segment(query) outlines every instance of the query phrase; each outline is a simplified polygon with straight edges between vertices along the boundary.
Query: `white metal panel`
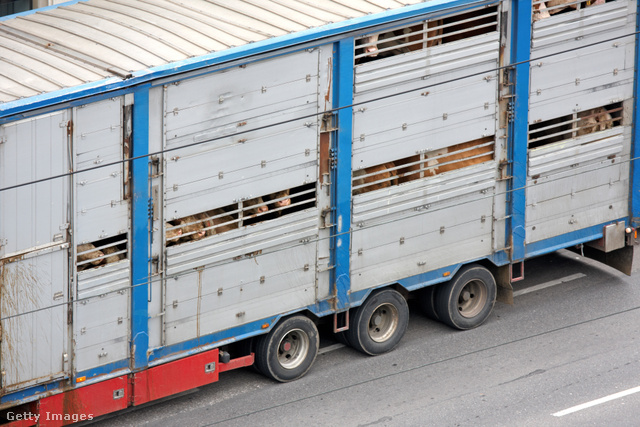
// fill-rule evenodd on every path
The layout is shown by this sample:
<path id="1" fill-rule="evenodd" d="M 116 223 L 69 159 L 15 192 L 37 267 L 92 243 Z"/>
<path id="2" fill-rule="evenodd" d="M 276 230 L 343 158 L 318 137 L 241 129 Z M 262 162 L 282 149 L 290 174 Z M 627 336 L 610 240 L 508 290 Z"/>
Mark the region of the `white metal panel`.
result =
<path id="1" fill-rule="evenodd" d="M 67 310 L 68 296 L 68 273 L 67 269 L 68 245 L 31 252 L 14 260 L 6 260 L 0 264 L 0 312 L 2 331 L 0 362 L 2 366 L 2 387 L 7 390 L 15 390 L 68 376 L 70 358 L 68 344 Z"/>
<path id="2" fill-rule="evenodd" d="M 125 290 L 129 288 L 130 284 L 130 272 L 128 259 L 123 259 L 119 261 L 102 266 L 78 272 L 78 279 L 77 294 L 79 299 L 87 298 L 104 295 L 114 290 Z"/>
<path id="3" fill-rule="evenodd" d="M 352 243 L 353 250 L 351 258 L 351 290 L 355 291 L 368 288 L 456 263 L 484 256 L 492 251 L 492 197 L 486 198 L 431 211 L 415 212 L 413 216 L 404 219 L 401 227 L 394 223 L 379 225 L 370 230 L 354 231 Z M 376 239 L 373 234 L 381 237 Z"/>
<path id="4" fill-rule="evenodd" d="M 632 35 L 636 28 L 636 1 L 617 0 L 610 2 L 552 16 L 533 23 L 530 93 L 529 124 L 561 116 L 574 111 L 582 111 L 599 106 L 621 101 L 633 97 L 633 82 L 635 70 L 635 40 Z"/>
<path id="5" fill-rule="evenodd" d="M 547 120 L 574 111 L 579 111 L 631 98 L 633 94 L 634 65 L 629 65 L 629 55 L 636 56 L 625 47 L 634 45 L 633 38 L 620 39 L 614 43 L 603 44 L 537 61 L 531 70 L 530 109 L 529 122 L 533 123 L 539 120 Z"/>
<path id="6" fill-rule="evenodd" d="M 554 180 L 555 189 L 547 185 L 537 186 L 528 193 L 532 194 L 531 199 L 527 204 L 527 225 L 533 225 L 547 220 L 551 217 L 561 214 L 588 211 L 598 206 L 627 199 L 629 193 L 625 187 L 628 183 L 628 177 L 621 177 L 622 168 L 618 166 L 602 166 L 602 170 L 587 172 L 577 176 Z M 558 187 L 566 189 L 559 192 Z M 615 219 L 620 217 L 613 216 L 609 219 Z M 589 180 L 589 184 L 584 183 Z"/>
<path id="7" fill-rule="evenodd" d="M 609 130 L 597 132 L 572 139 L 539 147 L 529 151 L 529 168 L 527 181 L 525 223 L 527 233 L 526 242 L 531 243 L 555 236 L 624 217 L 628 214 L 630 133 L 628 127 L 615 127 Z"/>
<path id="8" fill-rule="evenodd" d="M 469 75 L 474 72 L 486 71 L 488 75 L 495 75 L 495 68 L 499 53 L 499 36 L 496 32 L 484 35 L 428 48 L 414 52 L 407 53 L 359 65 L 355 69 L 355 86 L 356 98 L 371 90 L 376 90 L 389 86 L 393 86 L 417 80 L 422 80 L 422 86 L 426 86 L 433 82 L 432 78 L 439 76 L 451 81 L 458 76 L 454 73 L 466 70 L 460 76 Z M 394 90 L 401 91 L 396 86 Z"/>
<path id="9" fill-rule="evenodd" d="M 164 157 L 164 221 L 182 218 L 279 191 L 318 182 L 319 105 L 329 88 L 330 68 L 331 48 L 323 47 L 309 51 L 302 51 L 185 80 L 164 87 L 164 144 L 169 151 Z M 272 315 L 275 306 L 280 311 L 292 310 L 314 303 L 316 299 L 316 270 L 319 230 L 319 208 L 313 207 L 275 217 L 264 217 L 258 222 L 198 240 L 166 247 L 164 260 L 163 329 L 157 343 L 172 344 Z M 312 187 L 308 196 L 315 201 L 317 190 Z M 241 131 L 240 135 L 226 136 Z"/>
<path id="10" fill-rule="evenodd" d="M 118 361 L 124 360 L 129 357 L 129 328 L 131 323 L 129 314 L 130 300 L 130 292 L 127 286 L 130 282 L 112 282 L 110 286 L 105 286 L 102 290 L 102 294 L 92 297 L 80 293 L 80 302 L 75 303 L 74 330 L 75 357 L 74 368 L 79 372 Z"/>
<path id="11" fill-rule="evenodd" d="M 75 209 L 75 234 L 76 243 L 88 242 L 125 233 L 129 228 L 129 203 L 124 199 L 123 130 L 123 97 L 116 97 L 74 108 L 74 145 L 76 157 L 76 168 L 79 172 L 73 176 L 76 192 Z M 87 172 L 81 171 L 88 168 Z"/>
<path id="12" fill-rule="evenodd" d="M 531 243 L 618 219 L 628 216 L 628 192 L 629 180 L 624 180 L 572 195 L 566 195 L 548 204 L 540 205 L 526 209 L 530 215 L 541 219 L 537 221 L 526 221 L 526 243 Z"/>
<path id="13" fill-rule="evenodd" d="M 352 168 L 356 170 L 412 156 L 495 135 L 498 86 L 496 68 L 499 64 L 500 50 L 499 31 L 487 33 L 359 64 L 355 66 L 354 122 Z M 351 291 L 362 290 L 491 253 L 492 249 L 494 194 L 496 179 L 496 161 L 491 161 L 353 196 L 351 255 Z M 497 26 L 497 20 L 489 24 Z"/>
<path id="14" fill-rule="evenodd" d="M 275 219 L 229 231 L 218 235 L 211 236 L 201 240 L 184 244 L 173 246 L 167 248 L 167 274 L 172 275 L 203 266 L 213 264 L 258 251 L 276 250 L 280 247 L 298 243 L 303 240 L 313 240 L 317 238 L 318 216 L 316 208 L 292 214 Z"/>
<path id="15" fill-rule="evenodd" d="M 129 260 L 124 259 L 117 262 L 78 272 L 77 277 L 77 297 L 74 306 L 74 321 L 73 325 L 74 341 L 74 368 L 78 372 L 129 358 L 130 316 L 130 288 L 131 284 Z"/>
<path id="16" fill-rule="evenodd" d="M 557 172 L 569 167 L 575 167 L 583 163 L 599 159 L 614 157 L 622 152 L 623 148 L 623 136 L 620 128 L 604 131 L 599 140 L 597 134 L 593 134 L 586 137 L 554 144 L 538 149 L 530 150 L 528 176 L 545 175 L 553 171 Z"/>
<path id="17" fill-rule="evenodd" d="M 0 257 L 67 240 L 67 225 L 69 221 L 68 205 L 69 201 L 69 177 L 62 177 L 6 190 L 0 192 Z M 67 110 L 66 110 L 0 126 L 0 188 L 6 188 L 69 173 L 69 148 L 67 142 L 67 127 L 69 115 Z"/>
<path id="18" fill-rule="evenodd" d="M 316 181 L 317 177 L 318 112 L 318 81 L 320 49 L 295 53 L 183 81 L 176 85 L 169 85 L 165 90 L 165 125 L 167 153 L 165 167 L 165 199 L 167 219 L 173 219 L 231 204 L 240 200 L 264 195 Z M 243 133 L 227 138 L 215 139 L 239 131 Z M 198 144 L 181 150 L 173 148 L 194 143 Z"/>
<path id="19" fill-rule="evenodd" d="M 354 224 L 364 223 L 383 216 L 405 212 L 419 211 L 426 206 L 430 208 L 439 208 L 449 203 L 455 205 L 463 201 L 469 201 L 467 197 L 476 198 L 490 190 L 495 183 L 495 165 L 492 161 L 488 163 L 445 173 L 436 176 L 414 181 L 385 189 L 353 196 L 353 220 Z"/>
<path id="20" fill-rule="evenodd" d="M 316 112 L 318 83 L 318 64 L 320 49 L 314 49 L 310 51 L 303 51 L 220 71 L 200 77 L 181 81 L 166 87 L 165 98 L 165 122 L 164 126 L 168 148 L 191 142 L 204 141 L 240 131 L 244 134 L 250 130 L 304 116 L 312 115 Z M 189 137 L 183 140 L 178 138 Z"/>
<path id="21" fill-rule="evenodd" d="M 495 162 L 488 162 L 360 195 L 353 196 L 353 226 L 351 262 L 352 291 L 371 287 L 485 255 L 492 251 L 493 212 L 495 177 Z M 443 251 L 442 247 L 453 247 L 457 245 L 466 248 L 464 252 L 459 250 Z"/>
<path id="22" fill-rule="evenodd" d="M 185 156 L 176 161 L 168 162 L 167 169 L 166 206 L 168 219 L 178 218 L 231 204 L 241 199 L 249 199 L 315 181 L 317 177 L 317 146 L 315 130 L 303 129 L 288 133 L 285 137 L 278 135 L 268 137 L 263 140 L 259 139 L 220 150 L 214 150 L 190 156 Z M 288 137 L 297 137 L 297 143 L 293 148 Z"/>
<path id="23" fill-rule="evenodd" d="M 435 150 L 463 142 L 494 135 L 496 130 L 496 100 L 497 88 L 495 80 L 488 82 L 477 76 L 476 78 L 434 89 L 426 96 L 416 93 L 404 95 L 396 99 L 367 104 L 364 111 L 354 111 L 354 132 L 352 164 L 354 169 L 380 164 L 381 159 L 393 160 L 410 156 L 420 152 Z"/>
<path id="24" fill-rule="evenodd" d="M 533 23 L 532 44 L 532 51 L 541 56 L 550 53 L 550 49 L 558 52 L 558 44 L 566 47 L 567 43 L 577 42 L 581 44 L 596 41 L 605 33 L 609 39 L 617 35 L 629 35 L 623 29 L 635 28 L 636 0 L 618 0 L 555 15 Z"/>
<path id="25" fill-rule="evenodd" d="M 567 194 L 572 194 L 626 179 L 629 173 L 629 163 L 621 158 L 610 159 L 603 159 L 597 162 L 589 162 L 561 172 L 528 180 L 527 192 L 527 205 L 535 206 L 546 201 L 554 200 Z M 597 199 L 605 202 L 611 194 L 603 194 Z M 532 221 L 537 219 L 529 214 L 526 219 Z"/>
<path id="26" fill-rule="evenodd" d="M 237 260 L 228 259 L 225 263 L 214 267 L 201 269 L 167 280 L 165 313 L 167 344 L 172 344 L 267 317 L 275 313 L 281 313 L 315 303 L 315 264 L 316 244 L 298 244 L 278 252 Z"/>
<path id="27" fill-rule="evenodd" d="M 355 66 L 355 81 L 352 167 L 358 169 L 378 164 L 383 160 L 393 160 L 410 156 L 420 152 L 433 150 L 495 134 L 497 87 L 497 74 L 495 69 L 498 64 L 500 48 L 498 31 L 382 59 Z M 396 93 L 400 95 L 387 97 Z"/>

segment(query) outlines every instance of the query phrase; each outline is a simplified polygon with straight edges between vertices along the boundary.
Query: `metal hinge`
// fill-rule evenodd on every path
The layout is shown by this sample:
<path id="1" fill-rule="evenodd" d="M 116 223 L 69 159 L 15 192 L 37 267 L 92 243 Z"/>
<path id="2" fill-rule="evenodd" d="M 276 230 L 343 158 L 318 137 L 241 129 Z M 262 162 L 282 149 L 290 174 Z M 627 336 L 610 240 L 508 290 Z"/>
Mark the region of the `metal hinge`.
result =
<path id="1" fill-rule="evenodd" d="M 317 267 L 317 272 L 320 273 L 330 271 L 334 269 L 335 269 L 335 265 L 328 265 L 324 268 L 321 268 Z"/>
<path id="2" fill-rule="evenodd" d="M 160 160 L 158 156 L 153 156 L 150 158 L 151 168 L 151 176 L 152 178 L 156 178 L 162 176 L 163 174 L 160 170 Z"/>
<path id="3" fill-rule="evenodd" d="M 515 119 L 515 111 L 514 113 L 515 105 L 515 101 L 512 100 L 507 103 L 507 118 L 509 123 L 513 123 Z"/>
<path id="4" fill-rule="evenodd" d="M 334 115 L 331 113 L 324 113 L 322 119 L 322 125 L 321 132 L 329 132 L 334 131 L 339 129 L 333 124 L 334 122 Z"/>
<path id="5" fill-rule="evenodd" d="M 337 168 L 337 149 L 335 148 L 331 148 L 329 151 L 330 163 L 330 167 L 332 170 Z"/>
<path id="6" fill-rule="evenodd" d="M 148 218 L 151 220 L 153 220 L 154 208 L 154 202 L 153 198 L 149 198 L 148 201 Z"/>
<path id="7" fill-rule="evenodd" d="M 328 228 L 333 226 L 336 224 L 331 223 L 331 214 L 335 211 L 335 207 L 327 207 L 321 211 L 321 216 L 323 220 L 323 223 L 322 228 Z"/>

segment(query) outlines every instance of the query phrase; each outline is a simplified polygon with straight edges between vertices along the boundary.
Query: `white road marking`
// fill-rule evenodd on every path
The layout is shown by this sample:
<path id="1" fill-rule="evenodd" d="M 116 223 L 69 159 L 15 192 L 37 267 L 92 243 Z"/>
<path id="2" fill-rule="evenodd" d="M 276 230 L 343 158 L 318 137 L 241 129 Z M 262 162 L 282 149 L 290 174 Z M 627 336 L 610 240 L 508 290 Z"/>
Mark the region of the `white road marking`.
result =
<path id="1" fill-rule="evenodd" d="M 519 290 L 513 292 L 514 297 L 533 292 L 550 287 L 574 280 L 584 277 L 586 277 L 586 275 L 582 273 L 577 273 L 572 275 L 568 276 L 555 280 L 547 282 L 527 288 Z"/>
<path id="2" fill-rule="evenodd" d="M 637 387 L 606 396 L 602 398 L 598 399 L 579 405 L 560 411 L 551 415 L 559 417 L 579 411 L 584 409 L 604 403 L 613 400 L 620 398 L 636 393 L 640 392 L 640 387 Z"/>
<path id="3" fill-rule="evenodd" d="M 331 345 L 318 350 L 318 354 L 322 354 L 339 349 L 345 347 L 345 345 L 340 343 L 336 343 L 336 344 Z"/>

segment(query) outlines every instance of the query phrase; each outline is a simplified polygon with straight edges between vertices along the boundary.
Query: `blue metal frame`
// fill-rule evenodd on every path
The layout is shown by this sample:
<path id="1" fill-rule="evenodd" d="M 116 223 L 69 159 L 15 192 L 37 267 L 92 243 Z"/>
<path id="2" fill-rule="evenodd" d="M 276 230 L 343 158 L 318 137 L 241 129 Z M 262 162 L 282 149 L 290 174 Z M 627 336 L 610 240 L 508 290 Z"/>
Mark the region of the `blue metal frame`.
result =
<path id="1" fill-rule="evenodd" d="M 136 370 L 145 367 L 148 362 L 147 352 L 149 345 L 148 322 L 148 299 L 150 271 L 149 252 L 150 233 L 149 196 L 149 161 L 148 157 L 137 158 L 149 154 L 149 85 L 136 88 L 134 93 L 133 116 L 133 155 L 136 159 L 131 162 L 132 176 L 132 198 L 131 202 L 132 222 L 131 277 L 131 346 L 132 364 L 131 369 Z"/>
<path id="2" fill-rule="evenodd" d="M 294 311 L 280 315 L 269 317 L 232 328 L 172 345 L 165 346 L 149 350 L 149 366 L 151 366 L 205 351 L 210 349 L 217 348 L 224 345 L 269 332 L 281 317 L 294 313 Z"/>
<path id="3" fill-rule="evenodd" d="M 526 232 L 525 225 L 527 160 L 529 93 L 530 67 L 529 63 L 530 55 L 532 2 L 527 0 L 513 1 L 513 13 L 511 33 L 512 37 L 512 46 L 511 63 L 517 64 L 512 74 L 515 80 L 515 98 L 510 106 L 513 116 L 513 121 L 510 126 L 510 144 L 511 172 L 512 180 L 509 188 L 510 212 L 510 228 L 506 236 L 510 236 L 511 256 L 511 261 L 515 262 L 523 260 L 525 256 L 525 242 Z"/>
<path id="4" fill-rule="evenodd" d="M 334 174 L 335 213 L 336 225 L 332 231 L 334 242 L 334 255 L 333 283 L 336 297 L 335 308 L 339 311 L 349 308 L 350 272 L 351 223 L 351 155 L 352 151 L 353 91 L 354 73 L 353 69 L 354 59 L 354 38 L 348 38 L 335 43 L 334 74 L 334 108 L 339 108 L 337 115 L 338 130 L 336 136 L 335 157 L 337 162 Z"/>
<path id="5" fill-rule="evenodd" d="M 59 7 L 63 7 L 72 5 L 81 2 L 85 2 L 90 0 L 71 0 L 66 2 L 53 5 L 30 10 L 0 17 L 0 22 L 11 19 L 21 16 L 25 16 L 34 14 L 38 12 L 51 10 Z"/>
<path id="6" fill-rule="evenodd" d="M 5 395 L 0 397 L 0 404 L 13 403 L 19 404 L 34 400 L 42 395 L 54 393 L 62 389 L 67 380 L 57 381 L 32 387 L 11 393 Z"/>
<path id="7" fill-rule="evenodd" d="M 118 375 L 122 375 L 129 372 L 129 359 L 123 359 L 123 360 L 112 362 L 108 364 L 77 373 L 75 378 L 82 377 L 86 377 L 85 381 L 77 384 L 80 385 L 84 385 L 93 378 L 100 377 L 104 375 L 113 373 L 118 371 Z"/>
<path id="8" fill-rule="evenodd" d="M 630 209 L 631 225 L 636 228 L 640 227 L 640 165 L 637 160 L 640 158 L 640 134 L 638 131 L 638 125 L 640 122 L 640 108 L 638 100 L 638 96 L 640 96 L 640 35 L 636 32 L 640 30 L 640 13 L 636 12 L 635 59 L 635 71 L 633 123 L 632 141 L 630 167 L 631 174 L 630 177 L 631 181 L 630 190 Z"/>

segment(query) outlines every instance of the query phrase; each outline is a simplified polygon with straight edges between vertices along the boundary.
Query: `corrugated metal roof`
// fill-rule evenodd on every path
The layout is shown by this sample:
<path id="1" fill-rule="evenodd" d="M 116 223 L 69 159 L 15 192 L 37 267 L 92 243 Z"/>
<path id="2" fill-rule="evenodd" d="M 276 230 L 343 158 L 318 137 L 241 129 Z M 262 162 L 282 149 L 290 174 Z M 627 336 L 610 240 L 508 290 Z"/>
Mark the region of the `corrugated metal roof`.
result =
<path id="1" fill-rule="evenodd" d="M 0 104 L 114 77 L 123 79 L 143 70 L 260 41 L 423 2 L 422 0 L 120 0 L 88 0 L 0 20 Z"/>

